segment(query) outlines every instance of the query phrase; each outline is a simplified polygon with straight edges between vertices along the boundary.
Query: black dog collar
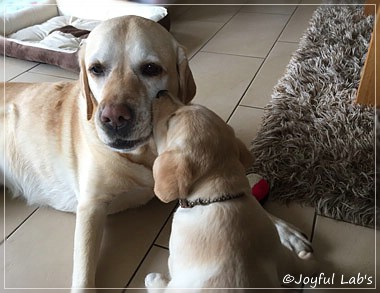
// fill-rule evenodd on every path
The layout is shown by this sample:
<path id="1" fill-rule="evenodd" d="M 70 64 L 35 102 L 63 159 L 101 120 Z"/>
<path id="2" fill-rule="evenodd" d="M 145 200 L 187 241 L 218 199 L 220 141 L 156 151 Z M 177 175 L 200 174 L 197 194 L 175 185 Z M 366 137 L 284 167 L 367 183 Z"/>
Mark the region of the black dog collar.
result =
<path id="1" fill-rule="evenodd" d="M 203 206 L 208 205 L 213 203 L 222 202 L 234 199 L 241 197 L 245 195 L 246 194 L 242 192 L 237 194 L 232 195 L 226 194 L 228 195 L 222 195 L 221 197 L 214 199 L 200 199 L 200 198 L 193 201 L 190 201 L 186 199 L 179 199 L 179 204 L 181 208 L 191 208 L 195 206 L 199 205 Z"/>

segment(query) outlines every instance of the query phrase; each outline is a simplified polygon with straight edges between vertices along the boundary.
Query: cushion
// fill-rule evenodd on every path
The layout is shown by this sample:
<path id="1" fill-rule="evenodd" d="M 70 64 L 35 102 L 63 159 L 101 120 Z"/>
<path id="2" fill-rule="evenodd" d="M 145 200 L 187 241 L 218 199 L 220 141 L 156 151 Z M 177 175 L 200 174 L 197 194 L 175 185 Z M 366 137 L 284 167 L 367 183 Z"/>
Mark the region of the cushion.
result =
<path id="1" fill-rule="evenodd" d="M 84 31 L 88 33 L 97 25 L 102 21 L 96 20 L 89 20 L 79 19 L 75 17 L 67 16 L 56 16 L 41 24 L 27 27 L 20 30 L 7 36 L 7 39 L 28 46 L 32 46 L 49 49 L 57 51 L 69 52 L 69 53 L 77 51 L 83 38 L 82 35 L 76 37 L 74 32 L 80 31 Z M 71 26 L 72 30 L 63 30 L 60 28 L 66 28 Z"/>
<path id="2" fill-rule="evenodd" d="M 0 15 L 1 24 L 5 24 L 0 26 L 0 34 L 5 36 L 26 27 L 41 23 L 51 18 L 51 17 L 58 16 L 58 11 L 55 0 L 5 0 L 1 10 Z"/>
<path id="3" fill-rule="evenodd" d="M 168 18 L 167 11 L 164 7 L 139 4 L 132 4 L 127 1 L 117 0 L 97 0 L 96 6 L 92 0 L 82 0 L 79 2 L 76 0 L 36 0 L 40 3 L 44 2 L 44 5 L 26 5 L 20 9 L 6 9 L 2 19 L 4 23 L 3 37 L 0 37 L 0 54 L 26 60 L 56 65 L 65 69 L 77 72 L 79 71 L 79 66 L 77 60 L 77 54 L 82 41 L 94 27 L 104 20 L 123 15 L 138 15 L 158 22 L 168 29 L 170 25 Z M 20 0 L 23 1 L 32 1 L 30 0 Z"/>
<path id="4" fill-rule="evenodd" d="M 74 16 L 78 18 L 89 19 L 104 20 L 124 15 L 136 15 L 153 20 L 157 22 L 165 17 L 167 14 L 166 8 L 159 6 L 140 4 L 123 0 L 79 0 L 56 0 L 60 16 L 61 15 L 67 15 Z"/>

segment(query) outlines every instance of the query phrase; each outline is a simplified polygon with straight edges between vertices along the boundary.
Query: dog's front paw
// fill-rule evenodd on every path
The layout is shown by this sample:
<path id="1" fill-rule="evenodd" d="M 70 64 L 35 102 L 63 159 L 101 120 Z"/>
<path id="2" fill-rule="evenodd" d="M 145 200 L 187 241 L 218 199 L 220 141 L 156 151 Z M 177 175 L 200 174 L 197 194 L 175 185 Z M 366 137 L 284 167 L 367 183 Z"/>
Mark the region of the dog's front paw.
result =
<path id="1" fill-rule="evenodd" d="M 312 257 L 313 249 L 311 244 L 306 235 L 292 225 L 284 221 L 273 216 L 271 216 L 276 227 L 282 244 L 290 250 L 294 251 L 300 258 L 304 259 L 308 259 Z"/>
<path id="2" fill-rule="evenodd" d="M 147 275 L 145 279 L 145 284 L 146 288 L 165 288 L 167 285 L 168 281 L 162 274 L 158 273 L 151 273 Z"/>

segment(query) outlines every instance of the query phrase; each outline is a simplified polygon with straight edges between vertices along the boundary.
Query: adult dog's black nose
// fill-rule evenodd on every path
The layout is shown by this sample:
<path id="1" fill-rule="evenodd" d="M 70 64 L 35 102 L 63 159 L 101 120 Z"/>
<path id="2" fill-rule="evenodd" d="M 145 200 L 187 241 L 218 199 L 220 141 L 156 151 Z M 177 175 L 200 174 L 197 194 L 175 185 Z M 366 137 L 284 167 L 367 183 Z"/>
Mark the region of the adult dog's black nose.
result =
<path id="1" fill-rule="evenodd" d="M 103 109 L 101 113 L 100 119 L 103 124 L 109 128 L 115 129 L 116 130 L 124 127 L 128 125 L 128 124 L 133 118 L 133 111 L 125 104 L 106 104 Z"/>

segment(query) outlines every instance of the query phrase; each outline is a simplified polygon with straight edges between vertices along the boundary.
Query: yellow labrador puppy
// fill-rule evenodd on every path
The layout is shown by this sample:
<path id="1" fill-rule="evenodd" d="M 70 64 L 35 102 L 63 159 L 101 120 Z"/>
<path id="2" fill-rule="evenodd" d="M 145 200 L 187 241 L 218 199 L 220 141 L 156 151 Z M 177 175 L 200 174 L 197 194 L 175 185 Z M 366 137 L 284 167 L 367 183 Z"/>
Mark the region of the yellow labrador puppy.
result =
<path id="1" fill-rule="evenodd" d="M 257 200 L 251 195 L 248 181 L 245 175 L 245 170 L 251 163 L 251 156 L 243 143 L 236 138 L 233 129 L 213 112 L 199 105 L 184 105 L 166 93 L 161 93 L 158 101 L 154 108 L 154 136 L 157 147 L 158 156 L 153 165 L 154 187 L 155 193 L 164 203 L 179 199 L 179 207 L 174 215 L 170 240 L 170 254 L 169 261 L 170 281 L 157 272 L 147 275 L 145 282 L 150 293 L 156 288 L 280 288 L 282 279 L 288 274 L 311 274 L 314 270 L 315 261 L 302 259 L 282 244 L 274 224 Z M 302 256 L 309 259 L 312 253 L 307 253 Z"/>
<path id="2" fill-rule="evenodd" d="M 153 181 L 151 168 L 155 157 L 151 150 L 152 126 L 152 102 L 160 89 L 168 89 L 177 94 L 185 104 L 195 96 L 195 85 L 184 50 L 164 28 L 152 21 L 135 16 L 110 19 L 94 29 L 81 49 L 79 61 L 81 67 L 80 80 L 76 82 L 42 83 L 7 83 L 2 85 L 1 93 L 5 92 L 5 103 L 1 103 L 1 129 L 6 131 L 2 134 L 0 147 L 5 156 L 1 156 L 1 171 L 5 177 L 5 184 L 17 195 L 22 195 L 30 204 L 47 205 L 59 210 L 77 213 L 74 249 L 73 288 L 94 288 L 96 267 L 106 215 L 144 204 L 153 197 Z"/>

